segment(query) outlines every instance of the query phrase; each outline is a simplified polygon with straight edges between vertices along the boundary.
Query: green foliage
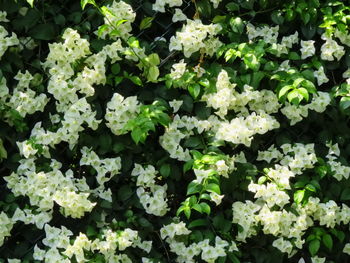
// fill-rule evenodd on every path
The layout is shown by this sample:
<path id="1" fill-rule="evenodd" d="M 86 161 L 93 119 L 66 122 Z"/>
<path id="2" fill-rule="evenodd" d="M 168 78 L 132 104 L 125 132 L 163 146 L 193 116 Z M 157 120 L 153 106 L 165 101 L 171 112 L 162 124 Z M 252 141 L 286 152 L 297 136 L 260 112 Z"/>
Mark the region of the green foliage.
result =
<path id="1" fill-rule="evenodd" d="M 224 255 L 215 260 L 205 259 L 205 251 L 199 251 L 193 260 L 200 262 L 257 262 L 266 263 L 311 261 L 310 257 L 325 257 L 327 262 L 349 262 L 349 255 L 342 252 L 349 239 L 346 211 L 350 198 L 350 181 L 347 170 L 350 151 L 350 86 L 349 82 L 350 50 L 348 45 L 350 4 L 346 1 L 222 0 L 216 8 L 211 0 L 184 1 L 182 6 L 165 5 L 165 13 L 153 10 L 155 1 L 126 0 L 135 13 L 135 19 L 120 19 L 111 6 L 112 1 L 83 0 L 79 1 L 23 0 L 14 1 L 0 0 L 0 11 L 6 11 L 8 22 L 1 21 L 2 32 L 6 31 L 6 38 L 15 33 L 21 42 L 8 47 L 0 41 L 5 53 L 0 56 L 0 94 L 5 94 L 0 101 L 0 155 L 1 171 L 0 212 L 11 218 L 18 208 L 35 217 L 42 212 L 23 191 L 33 188 L 39 193 L 45 186 L 29 185 L 17 191 L 12 189 L 27 178 L 55 176 L 51 173 L 56 165 L 52 160 L 60 161 L 58 170 L 74 183 L 74 192 L 88 194 L 87 200 L 95 205 L 80 218 L 71 218 L 58 200 L 51 200 L 54 204 L 48 225 L 69 228 L 73 233 L 66 242 L 72 245 L 81 232 L 96 245 L 111 233 L 122 239 L 126 229 L 137 230 L 140 239 L 125 249 L 115 240 L 116 253 L 127 255 L 133 263 L 149 258 L 151 262 L 175 262 L 177 255 L 168 243 L 171 239 L 187 247 L 196 243 L 219 247 L 221 241 L 229 243 L 223 246 Z M 32 222 L 24 222 L 16 219 L 7 236 L 0 231 L 0 245 L 4 234 L 4 243 L 0 248 L 0 263 L 16 257 L 24 262 L 34 262 L 34 246 L 48 250 L 45 229 Z M 184 56 L 182 47 L 169 50 L 172 36 L 177 37 L 189 21 L 171 22 L 176 7 L 181 9 L 188 19 L 202 22 L 205 27 L 212 24 L 221 26 L 213 39 L 203 41 L 206 46 L 188 56 Z M 71 57 L 84 50 L 75 43 L 71 46 L 78 50 L 65 57 L 56 55 L 58 64 L 45 65 L 56 44 L 67 42 L 61 35 L 70 27 L 89 43 L 89 53 L 69 64 Z M 288 151 L 288 145 L 313 144 L 316 162 L 299 171 L 296 167 L 301 164 L 293 159 L 301 153 L 306 164 L 311 157 L 304 153 Z M 260 113 L 274 104 L 273 100 L 259 101 L 263 90 L 274 95 L 279 108 L 266 114 L 278 122 L 279 127 L 263 132 L 268 121 L 260 121 Z M 35 96 L 46 94 L 49 100 L 43 110 L 23 115 L 29 88 Z M 118 105 L 109 124 L 106 120 L 108 104 L 116 92 L 124 98 L 135 97 L 139 105 Z M 162 239 L 162 228 L 170 224 L 184 222 L 191 233 Z M 344 54 L 327 59 L 322 56 L 327 36 L 343 48 Z M 293 172 L 287 188 L 278 178 L 268 176 L 280 165 Z M 269 185 L 275 185 L 281 200 L 284 194 L 290 198 L 282 207 L 273 203 L 276 197 L 265 198 L 270 192 L 262 194 Z M 85 99 L 95 116 L 82 116 L 86 109 L 69 112 L 69 107 L 78 99 Z M 308 226 L 300 232 L 302 245 L 297 238 L 281 232 L 294 228 L 298 223 L 282 225 L 293 218 L 299 218 L 298 224 Z M 87 262 L 107 262 L 105 256 L 96 250 L 84 249 L 82 254 Z M 91 164 L 82 165 L 83 146 L 93 151 L 104 163 L 97 167 L 97 158 L 92 158 Z M 300 40 L 314 40 L 315 51 L 311 56 L 304 58 Z M 324 93 L 331 95 L 324 111 L 309 106 Z M 132 175 L 135 164 L 154 166 L 154 174 Z M 282 236 L 296 251 L 283 253 L 273 242 Z M 148 209 L 164 199 L 167 209 L 162 216 L 149 213 Z M 26 88 L 19 87 L 16 75 L 27 71 L 33 76 Z M 246 205 L 235 215 L 232 204 L 255 203 L 260 207 L 250 215 Z M 298 32 L 297 41 L 283 51 L 280 46 L 284 38 Z M 257 157 L 272 146 L 286 158 L 283 162 L 276 152 L 264 160 Z M 273 215 L 289 215 L 279 221 L 270 217 L 259 221 L 264 206 Z M 154 188 L 160 195 L 147 206 L 141 202 L 142 189 L 152 201 Z M 303 119 L 292 124 L 283 111 L 292 104 L 290 114 Z M 135 244 L 146 240 L 153 241 L 150 251 L 143 250 Z M 246 119 L 255 113 L 243 131 L 241 125 L 228 126 L 238 120 Z M 33 170 L 20 174 L 31 166 L 18 168 L 25 159 L 33 160 Z M 315 72 L 322 68 L 328 80 L 321 84 Z M 234 139 L 249 134 L 250 143 L 233 143 Z M 254 37 L 250 36 L 251 25 L 265 34 Z M 67 100 L 59 101 L 55 89 L 63 90 Z M 224 70 L 229 78 L 223 85 L 217 85 Z M 21 94 L 24 106 L 14 103 L 17 91 Z M 275 41 L 268 30 L 277 25 L 278 33 Z M 197 31 L 186 35 L 184 42 L 201 34 Z M 339 153 L 330 153 L 329 144 L 339 146 Z M 79 262 L 78 256 L 64 255 L 65 260 Z M 8 182 L 6 177 L 19 173 L 18 179 Z M 185 63 L 183 71 L 174 68 L 175 63 Z M 93 91 L 89 96 L 85 93 L 90 80 Z M 120 157 L 120 171 L 111 170 Z M 324 214 L 315 200 L 330 210 Z M 108 50 L 106 46 L 121 42 L 119 47 Z M 80 116 L 65 120 L 66 112 Z M 209 45 L 214 50 L 211 56 L 204 51 Z M 253 234 L 244 240 L 243 235 L 247 229 Z M 61 134 L 55 140 L 49 141 L 55 133 Z M 106 189 L 111 189 L 111 196 L 106 198 Z M 158 187 L 166 189 L 163 197 Z M 106 60 L 101 64 L 97 61 L 104 56 Z M 341 52 L 332 41 L 334 51 Z M 178 109 L 170 103 L 180 102 Z M 57 52 L 67 55 L 68 49 Z M 36 197 L 44 204 L 46 198 Z M 219 138 L 225 130 L 227 137 Z M 73 127 L 81 120 L 82 126 Z M 99 122 L 93 128 L 92 120 Z M 67 130 L 74 133 L 70 139 Z M 121 125 L 112 131 L 111 126 Z M 122 113 L 128 106 L 130 112 Z M 222 44 L 215 44 L 215 37 Z M 74 198 L 69 196 L 67 204 Z"/>

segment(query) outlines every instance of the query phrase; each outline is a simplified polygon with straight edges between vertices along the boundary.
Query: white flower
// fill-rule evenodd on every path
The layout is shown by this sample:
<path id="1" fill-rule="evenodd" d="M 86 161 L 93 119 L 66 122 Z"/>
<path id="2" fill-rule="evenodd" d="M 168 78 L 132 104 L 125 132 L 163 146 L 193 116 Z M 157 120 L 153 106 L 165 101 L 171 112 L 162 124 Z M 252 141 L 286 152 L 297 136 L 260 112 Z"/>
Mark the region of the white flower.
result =
<path id="1" fill-rule="evenodd" d="M 350 243 L 346 243 L 348 244 L 345 244 L 343 251 L 345 253 L 349 255 L 350 255 Z"/>
<path id="2" fill-rule="evenodd" d="M 315 256 L 311 258 L 312 263 L 324 263 L 326 259 L 327 258 L 321 258 L 317 256 Z"/>
<path id="3" fill-rule="evenodd" d="M 183 103 L 183 101 L 181 100 L 173 100 L 169 102 L 169 105 L 173 108 L 173 112 L 176 113 L 179 109 Z"/>
<path id="4" fill-rule="evenodd" d="M 181 9 L 177 8 L 175 9 L 175 13 L 172 18 L 172 22 L 185 21 L 187 18 L 185 14 L 183 13 Z"/>
<path id="5" fill-rule="evenodd" d="M 316 78 L 319 86 L 323 84 L 328 82 L 329 80 L 326 75 L 325 75 L 323 66 L 321 66 L 318 70 L 314 72 L 314 75 Z"/>
<path id="6" fill-rule="evenodd" d="M 310 57 L 314 55 L 315 53 L 315 49 L 314 45 L 315 41 L 312 40 L 306 41 L 301 40 L 301 50 L 300 50 L 302 54 L 301 53 L 301 58 L 304 59 L 308 57 Z"/>

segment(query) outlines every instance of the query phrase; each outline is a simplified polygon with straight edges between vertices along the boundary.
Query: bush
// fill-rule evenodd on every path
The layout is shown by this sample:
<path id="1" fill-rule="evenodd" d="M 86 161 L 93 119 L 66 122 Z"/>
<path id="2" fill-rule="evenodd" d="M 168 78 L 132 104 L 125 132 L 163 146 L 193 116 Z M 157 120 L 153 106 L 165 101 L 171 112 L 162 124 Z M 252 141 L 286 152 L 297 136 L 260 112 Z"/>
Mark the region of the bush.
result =
<path id="1" fill-rule="evenodd" d="M 210 0 L 102 1 L 0 0 L 0 159 L 1 163 L 0 222 L 0 262 L 7 262 L 248 262 L 268 263 L 287 262 L 348 262 L 350 253 L 349 225 L 350 219 L 350 169 L 348 165 L 350 134 L 348 122 L 350 113 L 350 5 L 349 1 Z"/>

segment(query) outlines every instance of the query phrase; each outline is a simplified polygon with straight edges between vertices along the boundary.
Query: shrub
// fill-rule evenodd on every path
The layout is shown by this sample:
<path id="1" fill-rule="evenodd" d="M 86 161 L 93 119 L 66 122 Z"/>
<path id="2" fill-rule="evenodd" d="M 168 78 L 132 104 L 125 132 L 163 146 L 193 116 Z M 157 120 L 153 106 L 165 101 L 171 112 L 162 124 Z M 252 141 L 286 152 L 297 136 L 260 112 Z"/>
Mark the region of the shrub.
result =
<path id="1" fill-rule="evenodd" d="M 0 240 L 1 262 L 242 262 L 348 262 L 350 253 L 349 227 L 350 217 L 350 169 L 348 165 L 350 134 L 348 122 L 350 111 L 350 37 L 349 33 L 350 5 L 349 1 L 210 0 L 102 1 L 0 0 L 0 159 L 1 163 Z"/>

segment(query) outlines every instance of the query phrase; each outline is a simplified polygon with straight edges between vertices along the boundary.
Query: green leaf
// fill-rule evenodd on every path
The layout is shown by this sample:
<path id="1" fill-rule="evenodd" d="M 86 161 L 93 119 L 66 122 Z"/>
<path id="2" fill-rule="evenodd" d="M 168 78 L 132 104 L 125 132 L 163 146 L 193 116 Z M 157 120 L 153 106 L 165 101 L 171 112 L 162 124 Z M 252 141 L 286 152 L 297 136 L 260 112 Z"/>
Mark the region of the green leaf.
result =
<path id="1" fill-rule="evenodd" d="M 139 86 L 143 86 L 142 80 L 137 76 L 129 76 L 128 79 L 129 79 L 135 84 Z"/>
<path id="2" fill-rule="evenodd" d="M 123 81 L 124 77 L 122 76 L 117 76 L 117 78 L 116 76 L 114 80 L 115 84 L 116 85 L 117 85 L 121 83 Z"/>
<path id="3" fill-rule="evenodd" d="M 29 5 L 33 8 L 34 0 L 26 0 Z"/>
<path id="4" fill-rule="evenodd" d="M 151 54 L 147 57 L 147 60 L 151 65 L 156 66 L 160 64 L 160 59 L 158 55 L 159 54 L 153 53 Z"/>
<path id="5" fill-rule="evenodd" d="M 190 207 L 193 207 L 197 202 L 197 197 L 194 195 L 193 195 L 188 198 L 187 199 Z"/>
<path id="6" fill-rule="evenodd" d="M 206 213 L 207 215 L 211 215 L 210 214 L 211 209 L 210 206 L 206 203 L 203 202 L 199 204 L 201 207 L 202 212 Z"/>
<path id="7" fill-rule="evenodd" d="M 290 52 L 288 56 L 289 59 L 292 60 L 301 60 L 301 58 L 299 54 L 295 52 Z"/>
<path id="8" fill-rule="evenodd" d="M 230 252 L 227 253 L 227 254 L 229 258 L 232 263 L 240 263 L 240 261 L 234 253 Z"/>
<path id="9" fill-rule="evenodd" d="M 56 35 L 56 28 L 54 24 L 50 23 L 45 23 L 47 24 L 39 24 L 37 25 L 28 32 L 28 35 L 37 40 L 46 40 L 46 41 L 54 39 L 54 38 Z"/>
<path id="10" fill-rule="evenodd" d="M 199 96 L 201 89 L 199 84 L 195 83 L 196 84 L 192 84 L 188 86 L 188 90 L 191 96 L 195 99 Z"/>
<path id="11" fill-rule="evenodd" d="M 300 203 L 301 203 L 303 199 L 305 194 L 305 190 L 303 189 L 304 190 L 299 190 L 294 193 L 294 199 L 295 203 L 299 204 Z"/>
<path id="12" fill-rule="evenodd" d="M 195 210 L 200 213 L 204 212 L 202 210 L 202 206 L 201 208 L 200 204 L 194 204 L 191 208 Z"/>
<path id="13" fill-rule="evenodd" d="M 345 239 L 345 235 L 343 231 L 340 231 L 335 229 L 331 229 L 330 232 L 337 237 L 340 242 L 343 243 L 344 239 Z"/>
<path id="14" fill-rule="evenodd" d="M 152 26 L 152 22 L 154 19 L 154 17 L 145 17 L 141 22 L 139 27 L 141 31 L 142 30 L 152 27 L 150 26 Z"/>
<path id="15" fill-rule="evenodd" d="M 114 75 L 116 75 L 120 73 L 121 68 L 119 64 L 117 63 L 116 63 L 112 65 L 111 70 Z"/>
<path id="16" fill-rule="evenodd" d="M 317 239 L 313 239 L 315 240 L 312 240 L 309 244 L 308 248 L 311 255 L 311 256 L 315 256 L 317 253 L 320 247 L 320 241 Z"/>
<path id="17" fill-rule="evenodd" d="M 346 201 L 350 200 L 350 188 L 345 188 L 342 192 L 340 197 L 341 201 Z"/>
<path id="18" fill-rule="evenodd" d="M 118 189 L 117 195 L 118 199 L 118 200 L 125 201 L 130 198 L 133 194 L 133 192 L 132 188 L 128 185 L 124 185 L 122 186 Z"/>
<path id="19" fill-rule="evenodd" d="M 283 24 L 284 20 L 284 16 L 283 18 L 281 11 L 274 11 L 273 13 L 272 11 L 271 18 L 274 23 L 275 23 L 279 25 Z"/>
<path id="20" fill-rule="evenodd" d="M 185 173 L 190 170 L 191 170 L 193 165 L 194 159 L 193 161 L 192 159 L 188 161 L 184 164 L 183 169 L 183 173 Z"/>
<path id="21" fill-rule="evenodd" d="M 210 17 L 212 12 L 212 7 L 210 2 L 208 1 L 210 0 L 196 0 L 196 4 L 197 10 L 198 11 L 200 16 L 206 17 Z"/>
<path id="22" fill-rule="evenodd" d="M 84 10 L 86 5 L 89 4 L 93 5 L 93 6 L 97 7 L 97 6 L 94 0 L 82 0 L 80 1 L 82 10 Z"/>
<path id="23" fill-rule="evenodd" d="M 190 182 L 187 188 L 187 192 L 186 195 L 190 195 L 195 193 L 199 193 L 202 189 L 203 186 L 202 185 L 195 182 L 191 182 L 191 184 Z"/>
<path id="24" fill-rule="evenodd" d="M 265 183 L 267 181 L 267 177 L 265 176 L 261 176 L 258 180 L 258 184 L 260 184 L 260 185 Z"/>
<path id="25" fill-rule="evenodd" d="M 309 13 L 307 12 L 303 12 L 301 16 L 304 24 L 306 25 L 310 20 L 311 17 Z"/>
<path id="26" fill-rule="evenodd" d="M 137 144 L 140 142 L 144 142 L 145 140 L 147 135 L 144 132 L 140 127 L 137 127 L 133 129 L 131 133 L 131 136 L 134 142 Z"/>
<path id="27" fill-rule="evenodd" d="M 179 215 L 183 210 L 184 212 L 184 210 L 186 206 L 183 205 L 181 206 L 177 209 L 176 216 L 180 216 Z"/>
<path id="28" fill-rule="evenodd" d="M 239 17 L 234 18 L 232 17 L 229 22 L 231 27 L 233 31 L 233 32 L 241 34 L 242 33 L 243 33 L 244 28 L 244 24 L 242 19 Z"/>
<path id="29" fill-rule="evenodd" d="M 193 228 L 203 226 L 207 226 L 209 223 L 207 219 L 198 219 L 191 221 L 189 225 L 188 224 L 188 228 Z"/>
<path id="30" fill-rule="evenodd" d="M 326 234 L 324 236 L 323 234 L 322 240 L 323 244 L 330 250 L 332 250 L 333 246 L 333 240 L 331 236 L 332 235 Z"/>
<path id="31" fill-rule="evenodd" d="M 306 79 L 302 78 L 298 77 L 300 78 L 296 78 L 293 83 L 292 85 L 295 89 L 296 88 Z"/>
<path id="32" fill-rule="evenodd" d="M 317 92 L 316 88 L 313 82 L 310 81 L 305 79 L 302 83 L 302 86 L 307 89 L 308 92 L 314 94 Z"/>
<path id="33" fill-rule="evenodd" d="M 350 106 L 350 97 L 343 97 L 340 99 L 339 106 L 342 111 L 343 111 L 349 108 Z"/>
<path id="34" fill-rule="evenodd" d="M 164 178 L 165 176 L 165 178 L 169 176 L 171 172 L 170 164 L 164 163 L 166 164 L 163 164 L 160 168 L 160 173 Z"/>
<path id="35" fill-rule="evenodd" d="M 185 140 L 184 145 L 184 147 L 191 148 L 198 148 L 196 147 L 201 148 L 197 146 L 200 146 L 202 144 L 202 140 L 200 136 L 195 136 L 197 137 L 189 137 L 189 138 Z"/>
<path id="36" fill-rule="evenodd" d="M 135 37 L 130 37 L 127 41 L 127 42 L 129 46 L 129 47 L 139 49 L 140 47 L 140 45 L 138 39 Z"/>
<path id="37" fill-rule="evenodd" d="M 236 59 L 237 55 L 236 53 L 237 51 L 231 48 L 229 49 L 225 52 L 225 53 L 224 57 L 226 62 L 228 62 L 232 57 L 232 61 L 234 61 Z"/>
<path id="38" fill-rule="evenodd" d="M 93 226 L 89 225 L 87 227 L 86 234 L 89 238 L 94 237 L 97 235 L 97 231 L 96 230 Z"/>
<path id="39" fill-rule="evenodd" d="M 211 201 L 211 198 L 209 194 L 205 193 L 204 193 L 202 194 L 201 194 L 199 199 L 204 199 L 210 201 Z"/>
<path id="40" fill-rule="evenodd" d="M 255 71 L 258 71 L 260 67 L 260 64 L 257 58 L 254 54 L 250 53 L 249 53 L 245 55 L 243 59 L 245 64 L 246 64 L 247 67 Z"/>
<path id="41" fill-rule="evenodd" d="M 298 88 L 297 90 L 302 97 L 307 101 L 309 100 L 309 95 L 308 91 L 304 88 Z"/>
<path id="42" fill-rule="evenodd" d="M 226 5 L 226 8 L 227 10 L 232 12 L 233 11 L 238 11 L 239 9 L 239 5 L 233 2 L 229 3 Z"/>
<path id="43" fill-rule="evenodd" d="M 219 185 L 214 183 L 209 183 L 211 184 L 208 184 L 205 188 L 206 191 L 210 192 L 214 192 L 220 195 L 221 193 Z"/>
<path id="44" fill-rule="evenodd" d="M 3 145 L 3 142 L 1 138 L 0 141 L 0 160 L 2 159 L 6 159 L 7 157 L 7 152 Z"/>
<path id="45" fill-rule="evenodd" d="M 305 187 L 305 189 L 306 189 L 312 192 L 316 192 L 316 187 L 315 186 L 311 184 L 307 184 Z"/>
<path id="46" fill-rule="evenodd" d="M 191 214 L 191 209 L 188 207 L 184 207 L 183 212 L 184 210 L 184 213 L 188 220 L 190 218 Z"/>
<path id="47" fill-rule="evenodd" d="M 157 82 L 158 77 L 160 72 L 159 71 L 158 67 L 156 66 L 151 66 L 148 71 L 147 78 L 148 81 L 153 82 Z"/>
<path id="48" fill-rule="evenodd" d="M 289 102 L 295 105 L 299 105 L 300 101 L 304 98 L 299 94 L 298 90 L 294 90 L 290 92 L 289 92 L 287 96 Z"/>
<path id="49" fill-rule="evenodd" d="M 292 85 L 287 85 L 283 86 L 279 91 L 278 94 L 278 98 L 280 99 L 285 96 L 288 91 L 294 88 Z"/>

